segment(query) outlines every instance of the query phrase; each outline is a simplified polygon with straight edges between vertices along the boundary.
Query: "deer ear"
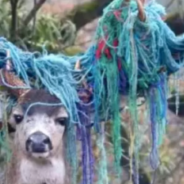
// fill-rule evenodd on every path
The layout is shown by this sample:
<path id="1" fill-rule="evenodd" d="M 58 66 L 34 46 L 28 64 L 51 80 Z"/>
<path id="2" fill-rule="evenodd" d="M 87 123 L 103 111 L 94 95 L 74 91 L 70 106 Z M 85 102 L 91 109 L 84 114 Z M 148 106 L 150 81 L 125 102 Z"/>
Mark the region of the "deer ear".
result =
<path id="1" fill-rule="evenodd" d="M 16 76 L 11 70 L 12 70 L 12 66 L 10 60 L 11 59 L 8 59 L 5 66 L 0 72 L 1 76 L 0 74 L 0 86 L 4 86 L 8 91 L 11 94 L 19 99 L 22 96 L 27 92 L 29 91 L 28 89 L 24 89 L 22 88 L 26 86 L 23 81 Z M 7 50 L 7 58 L 10 58 L 10 52 L 11 51 Z"/>
<path id="2" fill-rule="evenodd" d="M 6 88 L 9 93 L 14 96 L 18 99 L 22 96 L 30 90 L 28 89 L 22 89 L 26 86 L 24 82 L 17 77 L 13 72 L 5 71 L 7 70 L 3 69 L 1 71 L 0 81 L 0 85 Z"/>

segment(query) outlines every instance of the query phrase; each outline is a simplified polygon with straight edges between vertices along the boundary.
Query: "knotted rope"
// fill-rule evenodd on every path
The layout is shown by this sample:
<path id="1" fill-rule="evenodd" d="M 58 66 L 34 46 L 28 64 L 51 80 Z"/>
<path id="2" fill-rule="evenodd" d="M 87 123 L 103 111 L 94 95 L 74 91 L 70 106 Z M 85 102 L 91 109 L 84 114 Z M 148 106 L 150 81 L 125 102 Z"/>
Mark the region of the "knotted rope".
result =
<path id="1" fill-rule="evenodd" d="M 47 90 L 58 97 L 67 109 L 71 117 L 71 123 L 77 124 L 81 134 L 80 139 L 82 143 L 83 157 L 83 184 L 91 184 L 93 181 L 92 173 L 93 167 L 93 158 L 91 149 L 90 130 L 93 124 L 96 131 L 103 134 L 103 128 L 100 122 L 110 120 L 112 121 L 112 134 L 116 166 L 119 167 L 120 160 L 122 155 L 120 128 L 121 124 L 119 110 L 120 95 L 127 95 L 129 100 L 129 106 L 133 122 L 134 140 L 133 165 L 135 173 L 134 182 L 139 184 L 139 177 L 138 173 L 139 163 L 139 139 L 138 118 L 136 100 L 139 96 L 145 97 L 150 109 L 150 120 L 152 132 L 152 147 L 150 157 L 151 166 L 155 169 L 159 166 L 158 148 L 160 144 L 165 131 L 167 111 L 167 76 L 177 71 L 183 66 L 184 60 L 184 37 L 176 37 L 163 20 L 163 18 L 166 14 L 164 8 L 155 1 L 148 2 L 144 7 L 145 17 L 145 21 L 140 20 L 138 14 L 138 7 L 135 1 L 114 0 L 111 4 L 104 9 L 104 13 L 99 22 L 96 32 L 95 42 L 85 53 L 70 57 L 61 54 L 55 55 L 45 52 L 41 53 L 34 53 L 24 52 L 2 37 L 0 40 L 0 69 L 4 66 L 8 58 L 6 56 L 6 50 L 10 50 L 12 63 L 14 71 L 25 83 L 27 88 L 43 88 Z M 107 175 L 99 178 L 108 178 L 106 168 L 104 162 L 105 154 L 103 145 L 104 139 L 103 135 L 98 142 L 102 152 L 103 161 L 102 165 L 103 169 L 99 170 Z M 80 63 L 80 67 L 75 68 L 77 62 Z M 72 142 L 77 137 L 73 134 Z M 93 113 L 93 118 L 90 117 Z M 103 184 L 103 181 L 98 182 Z"/>

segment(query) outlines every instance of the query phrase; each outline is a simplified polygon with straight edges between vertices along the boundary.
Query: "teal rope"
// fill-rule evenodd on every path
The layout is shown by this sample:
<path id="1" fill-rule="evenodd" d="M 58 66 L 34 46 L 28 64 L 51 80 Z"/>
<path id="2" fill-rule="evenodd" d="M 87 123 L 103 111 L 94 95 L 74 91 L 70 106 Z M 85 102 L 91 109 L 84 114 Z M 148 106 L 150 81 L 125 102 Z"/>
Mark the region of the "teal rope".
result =
<path id="1" fill-rule="evenodd" d="M 119 108 L 117 108 L 119 104 L 120 94 L 128 95 L 129 99 L 130 112 L 133 118 L 133 128 L 135 137 L 134 159 L 133 161 L 134 171 L 138 172 L 139 162 L 139 151 L 138 147 L 139 143 L 138 119 L 136 103 L 137 96 L 143 96 L 156 104 L 150 103 L 150 118 L 152 129 L 152 152 L 150 156 L 152 165 L 154 170 L 158 165 L 158 147 L 161 143 L 162 138 L 165 132 L 167 103 L 166 102 L 166 88 L 167 84 L 166 77 L 167 76 L 179 70 L 184 64 L 184 37 L 176 37 L 174 33 L 170 30 L 166 23 L 162 21 L 162 16 L 166 15 L 165 9 L 155 1 L 151 1 L 145 5 L 146 21 L 141 23 L 137 16 L 138 10 L 135 1 L 131 0 L 129 6 L 122 0 L 114 0 L 111 4 L 104 9 L 104 13 L 100 20 L 96 31 L 94 43 L 85 53 L 70 57 L 61 54 L 55 55 L 47 53 L 45 49 L 43 53 L 36 53 L 24 52 L 3 38 L 0 38 L 0 68 L 3 68 L 8 58 L 4 57 L 7 49 L 10 50 L 14 72 L 24 81 L 27 86 L 45 89 L 59 98 L 61 102 L 66 108 L 71 118 L 71 122 L 81 124 L 78 114 L 77 103 L 82 103 L 78 96 L 77 91 L 82 88 L 82 79 L 85 77 L 88 86 L 92 86 L 93 91 L 91 104 L 94 114 L 94 123 L 96 131 L 101 132 L 101 127 L 100 122 L 103 120 L 111 119 L 113 124 L 112 133 L 114 148 L 115 160 L 116 166 L 119 162 L 121 157 L 120 130 Z M 106 164 L 102 163 L 99 169 L 101 173 L 106 173 Z M 74 70 L 75 65 L 80 59 L 81 65 L 81 70 Z M 138 173 L 136 173 L 134 179 L 136 184 L 139 183 Z M 105 156 L 105 149 L 101 143 L 101 149 Z M 163 72 L 159 72 L 163 66 L 167 70 Z M 150 93 L 150 89 L 156 91 L 154 94 Z M 34 82 L 30 84 L 30 79 L 34 79 Z"/>

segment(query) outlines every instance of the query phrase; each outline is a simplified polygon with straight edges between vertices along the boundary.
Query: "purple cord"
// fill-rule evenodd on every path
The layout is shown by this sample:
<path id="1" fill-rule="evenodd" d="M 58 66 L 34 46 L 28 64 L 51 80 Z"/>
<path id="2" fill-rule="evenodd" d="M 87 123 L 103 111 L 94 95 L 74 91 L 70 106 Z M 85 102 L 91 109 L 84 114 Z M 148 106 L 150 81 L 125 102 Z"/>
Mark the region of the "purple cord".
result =
<path id="1" fill-rule="evenodd" d="M 94 160 L 92 151 L 91 138 L 91 134 L 90 117 L 89 113 L 90 111 L 88 105 L 87 107 L 85 106 L 79 105 L 79 110 L 83 112 L 83 115 L 81 112 L 79 115 L 81 123 L 81 124 L 78 128 L 78 137 L 81 141 L 82 149 L 82 172 L 83 170 L 82 184 L 92 184 L 93 182 L 93 172 Z"/>

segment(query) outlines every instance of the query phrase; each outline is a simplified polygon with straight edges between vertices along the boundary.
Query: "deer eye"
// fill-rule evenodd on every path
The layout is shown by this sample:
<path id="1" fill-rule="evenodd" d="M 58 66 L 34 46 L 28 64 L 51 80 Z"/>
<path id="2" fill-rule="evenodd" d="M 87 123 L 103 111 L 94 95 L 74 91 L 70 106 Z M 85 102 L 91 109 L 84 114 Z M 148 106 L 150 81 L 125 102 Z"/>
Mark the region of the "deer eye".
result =
<path id="1" fill-rule="evenodd" d="M 16 124 L 22 123 L 20 122 L 23 120 L 23 116 L 21 115 L 14 115 L 14 117 Z"/>
<path id="2" fill-rule="evenodd" d="M 61 118 L 57 118 L 55 121 L 56 123 L 62 126 L 66 126 L 67 122 L 68 122 L 68 118 L 66 117 L 59 117 Z"/>

